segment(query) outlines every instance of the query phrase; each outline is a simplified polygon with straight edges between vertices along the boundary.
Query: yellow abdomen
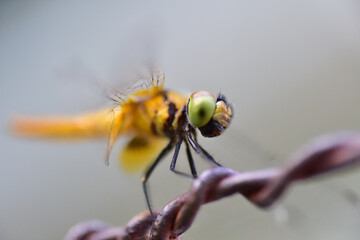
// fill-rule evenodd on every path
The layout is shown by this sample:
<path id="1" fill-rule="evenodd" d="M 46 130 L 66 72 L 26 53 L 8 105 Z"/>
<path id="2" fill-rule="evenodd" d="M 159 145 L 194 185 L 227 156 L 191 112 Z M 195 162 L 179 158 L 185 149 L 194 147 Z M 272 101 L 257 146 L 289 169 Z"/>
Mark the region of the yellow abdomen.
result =
<path id="1" fill-rule="evenodd" d="M 133 135 L 164 135 L 164 123 L 169 117 L 169 104 L 171 103 L 181 110 L 186 102 L 186 98 L 174 92 L 161 92 L 149 98 L 138 101 L 134 101 L 130 96 L 129 100 L 118 106 L 111 108 L 90 113 L 72 116 L 34 117 L 17 117 L 12 122 L 12 130 L 16 135 L 32 137 L 63 139 L 84 139 L 91 138 L 108 137 L 110 131 L 114 128 L 118 129 L 117 135 L 122 135 L 126 134 Z"/>

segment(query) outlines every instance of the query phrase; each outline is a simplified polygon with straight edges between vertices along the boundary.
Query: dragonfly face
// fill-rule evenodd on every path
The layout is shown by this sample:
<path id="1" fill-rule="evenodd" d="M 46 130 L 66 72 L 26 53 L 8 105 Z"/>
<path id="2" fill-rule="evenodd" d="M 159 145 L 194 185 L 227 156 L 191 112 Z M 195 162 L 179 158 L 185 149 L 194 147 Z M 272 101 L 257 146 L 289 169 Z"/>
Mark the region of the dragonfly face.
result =
<path id="1" fill-rule="evenodd" d="M 230 104 L 228 104 L 224 96 L 220 94 L 217 98 L 212 94 L 208 92 L 204 91 L 200 91 L 192 94 L 189 99 L 187 105 L 187 115 L 189 120 L 192 125 L 200 130 L 201 134 L 205 137 L 214 137 L 219 135 L 229 126 L 232 116 L 232 108 Z"/>

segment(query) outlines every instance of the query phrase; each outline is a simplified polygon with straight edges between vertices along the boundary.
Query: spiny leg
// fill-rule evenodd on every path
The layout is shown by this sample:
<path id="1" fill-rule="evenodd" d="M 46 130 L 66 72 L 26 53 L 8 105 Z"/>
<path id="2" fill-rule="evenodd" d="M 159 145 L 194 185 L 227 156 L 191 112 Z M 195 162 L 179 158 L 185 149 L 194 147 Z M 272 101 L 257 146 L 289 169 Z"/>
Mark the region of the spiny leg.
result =
<path id="1" fill-rule="evenodd" d="M 186 152 L 188 159 L 188 163 L 189 161 L 190 168 L 193 178 L 197 178 L 197 173 L 193 158 L 190 150 L 189 145 L 187 141 L 185 141 L 186 147 Z"/>
<path id="2" fill-rule="evenodd" d="M 161 152 L 155 160 L 147 170 L 144 175 L 143 174 L 142 181 L 143 189 L 147 205 L 153 220 L 153 221 L 155 220 L 155 216 L 154 216 L 152 211 L 146 184 L 151 174 L 157 165 L 169 151 L 173 148 L 174 144 L 174 140 L 172 138 L 169 143 Z"/>
<path id="3" fill-rule="evenodd" d="M 195 141 L 197 145 L 200 149 L 207 157 L 211 161 L 218 166 L 222 167 L 220 166 L 223 166 L 215 160 L 202 146 L 198 144 L 197 140 L 195 138 Z"/>
<path id="4" fill-rule="evenodd" d="M 191 135 L 191 131 L 187 132 L 187 138 L 190 145 L 194 150 L 197 153 L 202 157 L 212 163 L 218 166 L 220 166 L 222 165 L 217 162 L 216 162 L 214 158 L 206 151 L 196 142 L 194 140 Z"/>
<path id="5" fill-rule="evenodd" d="M 193 178 L 193 175 L 190 175 L 186 173 L 179 171 L 175 169 L 176 165 L 176 163 L 178 156 L 180 148 L 181 145 L 183 140 L 182 137 L 179 137 L 179 139 L 177 143 L 176 142 L 175 150 L 170 166 L 170 170 L 176 174 L 178 174 L 187 177 Z"/>

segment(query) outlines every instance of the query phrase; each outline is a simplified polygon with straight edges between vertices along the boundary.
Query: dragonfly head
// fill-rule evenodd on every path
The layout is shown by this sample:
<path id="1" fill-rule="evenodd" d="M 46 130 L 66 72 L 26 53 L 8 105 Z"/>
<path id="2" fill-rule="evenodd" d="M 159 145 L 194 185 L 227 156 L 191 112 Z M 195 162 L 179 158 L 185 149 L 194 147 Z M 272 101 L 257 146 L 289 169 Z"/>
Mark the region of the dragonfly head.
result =
<path id="1" fill-rule="evenodd" d="M 205 137 L 212 137 L 220 135 L 229 125 L 232 117 L 232 108 L 230 104 L 228 104 L 224 96 L 220 94 L 217 98 L 209 92 L 203 91 L 199 91 L 193 93 L 190 97 L 187 104 L 187 115 L 189 120 L 192 125 L 200 130 L 201 134 Z"/>

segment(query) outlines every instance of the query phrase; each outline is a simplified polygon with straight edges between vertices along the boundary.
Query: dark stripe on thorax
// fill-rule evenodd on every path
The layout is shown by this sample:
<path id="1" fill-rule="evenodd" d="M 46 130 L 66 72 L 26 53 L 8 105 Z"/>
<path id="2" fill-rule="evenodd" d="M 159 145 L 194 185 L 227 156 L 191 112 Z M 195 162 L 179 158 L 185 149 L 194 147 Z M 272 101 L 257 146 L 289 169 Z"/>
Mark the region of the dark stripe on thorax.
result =
<path id="1" fill-rule="evenodd" d="M 177 109 L 175 104 L 171 102 L 167 102 L 168 104 L 168 117 L 165 121 L 164 123 L 163 130 L 164 134 L 168 136 L 169 137 L 173 137 L 174 133 L 174 130 L 172 125 L 175 119 L 175 114 L 176 116 Z"/>
<path id="2" fill-rule="evenodd" d="M 167 102 L 168 100 L 168 92 L 166 91 L 162 91 L 161 94 L 164 100 L 164 102 Z"/>
<path id="3" fill-rule="evenodd" d="M 176 105 L 174 103 L 170 102 L 168 105 L 168 114 L 169 116 L 167 120 L 166 119 L 166 124 L 169 126 L 171 126 L 175 118 L 175 115 L 177 111 Z"/>
<path id="4" fill-rule="evenodd" d="M 152 121 L 151 120 L 151 125 L 150 125 L 152 133 L 155 135 L 158 135 L 158 130 L 157 132 L 156 124 Z"/>

